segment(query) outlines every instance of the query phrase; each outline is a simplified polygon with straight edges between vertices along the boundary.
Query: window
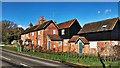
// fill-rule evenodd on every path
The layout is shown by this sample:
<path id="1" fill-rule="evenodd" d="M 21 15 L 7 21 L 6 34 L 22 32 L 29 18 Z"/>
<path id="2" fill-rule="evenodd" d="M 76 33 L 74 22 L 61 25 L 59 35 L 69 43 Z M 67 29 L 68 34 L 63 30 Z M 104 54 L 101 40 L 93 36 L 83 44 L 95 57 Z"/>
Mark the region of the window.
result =
<path id="1" fill-rule="evenodd" d="M 32 41 L 32 44 L 34 44 L 34 41 Z"/>
<path id="2" fill-rule="evenodd" d="M 58 44 L 61 44 L 62 42 L 63 41 L 59 41 Z"/>
<path id="3" fill-rule="evenodd" d="M 32 36 L 34 36 L 34 32 L 32 32 Z"/>
<path id="4" fill-rule="evenodd" d="M 26 34 L 26 37 L 28 37 L 28 34 Z"/>
<path id="5" fill-rule="evenodd" d="M 40 45 L 40 40 L 38 40 L 38 45 Z"/>
<path id="6" fill-rule="evenodd" d="M 62 41 L 58 41 L 58 45 L 61 46 L 62 45 Z"/>
<path id="7" fill-rule="evenodd" d="M 56 45 L 54 45 L 53 48 L 56 48 Z"/>
<path id="8" fill-rule="evenodd" d="M 56 34 L 56 30 L 53 30 L 53 34 Z"/>
<path id="9" fill-rule="evenodd" d="M 40 35 L 40 31 L 38 31 L 38 35 Z"/>
<path id="10" fill-rule="evenodd" d="M 64 42 L 64 45 L 67 46 L 68 45 L 67 42 Z"/>
<path id="11" fill-rule="evenodd" d="M 97 42 L 90 42 L 90 48 L 97 48 Z"/>
<path id="12" fill-rule="evenodd" d="M 62 29 L 61 32 L 62 35 L 65 35 L 65 29 Z"/>

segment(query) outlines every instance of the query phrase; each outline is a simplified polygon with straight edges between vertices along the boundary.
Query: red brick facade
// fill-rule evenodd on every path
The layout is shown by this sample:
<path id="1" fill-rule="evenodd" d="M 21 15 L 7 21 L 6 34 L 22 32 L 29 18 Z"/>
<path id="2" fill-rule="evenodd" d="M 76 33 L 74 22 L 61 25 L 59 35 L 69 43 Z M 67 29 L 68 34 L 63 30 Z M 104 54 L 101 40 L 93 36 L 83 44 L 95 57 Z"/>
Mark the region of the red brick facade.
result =
<path id="1" fill-rule="evenodd" d="M 62 41 L 52 41 L 47 35 L 47 39 L 48 40 L 46 41 L 50 41 L 50 50 L 53 52 L 62 52 L 62 43 L 63 45 Z M 47 49 L 49 50 L 48 44 L 49 44 L 48 42 L 47 43 Z"/>
<path id="2" fill-rule="evenodd" d="M 30 39 L 32 43 L 33 46 L 34 44 L 34 47 L 40 46 L 44 48 L 46 51 L 47 47 L 47 40 L 48 42 L 47 38 L 47 34 L 54 34 L 58 35 L 58 29 L 55 24 L 56 23 L 52 22 L 44 29 L 43 29 L 36 31 L 30 32 L 26 34 L 21 35 L 21 39 L 23 40 L 28 39 Z M 52 49 L 52 46 L 51 47 Z"/>

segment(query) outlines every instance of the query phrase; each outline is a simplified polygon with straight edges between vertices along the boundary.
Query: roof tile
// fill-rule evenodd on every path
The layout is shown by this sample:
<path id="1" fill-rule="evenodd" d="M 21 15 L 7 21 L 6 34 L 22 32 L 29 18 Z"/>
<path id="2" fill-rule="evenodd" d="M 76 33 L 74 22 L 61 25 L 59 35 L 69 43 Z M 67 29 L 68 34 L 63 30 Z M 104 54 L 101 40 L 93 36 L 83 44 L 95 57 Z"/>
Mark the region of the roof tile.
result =
<path id="1" fill-rule="evenodd" d="M 97 32 L 104 31 L 113 30 L 114 27 L 117 22 L 118 18 L 111 18 L 113 19 L 109 19 L 101 21 L 91 23 L 85 24 L 78 34 L 86 33 Z M 102 27 L 105 25 L 106 25 L 106 27 Z"/>
<path id="2" fill-rule="evenodd" d="M 76 19 L 71 19 L 73 20 L 69 20 L 65 22 L 63 22 L 59 24 L 58 23 L 58 27 L 62 29 L 63 28 L 70 28 L 70 27 L 74 22 Z"/>
<path id="3" fill-rule="evenodd" d="M 53 34 L 48 34 L 48 37 L 53 41 L 62 41 L 62 39 L 59 35 Z"/>

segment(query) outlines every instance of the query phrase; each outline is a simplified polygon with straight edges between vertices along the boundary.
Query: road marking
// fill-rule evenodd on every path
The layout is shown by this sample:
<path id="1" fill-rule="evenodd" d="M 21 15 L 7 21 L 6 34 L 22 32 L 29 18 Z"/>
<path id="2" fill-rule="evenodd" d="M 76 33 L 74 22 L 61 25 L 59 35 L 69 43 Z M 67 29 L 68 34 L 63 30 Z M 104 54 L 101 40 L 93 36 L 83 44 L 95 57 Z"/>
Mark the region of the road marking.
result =
<path id="1" fill-rule="evenodd" d="M 23 63 L 21 63 L 19 64 L 26 67 L 33 68 Z"/>
<path id="2" fill-rule="evenodd" d="M 20 65 L 27 66 L 29 65 L 23 64 L 25 63 L 20 63 Z"/>
<path id="3" fill-rule="evenodd" d="M 0 56 L 0 57 L 5 59 L 8 60 L 12 60 L 3 56 Z"/>

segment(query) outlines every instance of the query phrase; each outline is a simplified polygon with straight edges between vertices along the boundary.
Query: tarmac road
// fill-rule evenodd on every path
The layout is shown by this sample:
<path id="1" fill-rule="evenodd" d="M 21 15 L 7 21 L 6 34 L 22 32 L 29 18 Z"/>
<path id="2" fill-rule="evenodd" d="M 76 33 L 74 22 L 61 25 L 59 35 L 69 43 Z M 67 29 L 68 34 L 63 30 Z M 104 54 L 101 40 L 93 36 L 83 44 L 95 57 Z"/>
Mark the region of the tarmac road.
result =
<path id="1" fill-rule="evenodd" d="M 1 54 L 0 58 L 3 58 L 1 59 L 2 63 L 2 68 L 73 68 L 75 67 L 71 67 L 60 62 L 54 61 L 43 59 L 37 59 L 33 57 L 26 56 L 15 53 L 10 52 L 5 50 L 2 50 L 2 56 Z"/>

